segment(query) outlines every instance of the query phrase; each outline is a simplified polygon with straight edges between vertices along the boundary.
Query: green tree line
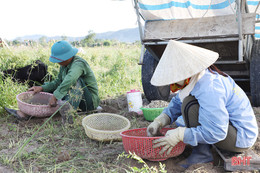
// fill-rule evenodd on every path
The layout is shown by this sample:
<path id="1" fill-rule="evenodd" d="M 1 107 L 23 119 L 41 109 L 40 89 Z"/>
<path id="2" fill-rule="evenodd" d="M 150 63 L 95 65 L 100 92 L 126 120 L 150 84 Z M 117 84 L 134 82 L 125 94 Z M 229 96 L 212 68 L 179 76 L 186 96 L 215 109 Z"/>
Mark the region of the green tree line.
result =
<path id="1" fill-rule="evenodd" d="M 96 39 L 96 33 L 94 33 L 92 30 L 88 31 L 88 35 L 86 35 L 83 39 L 74 41 L 70 41 L 73 46 L 81 47 L 85 47 L 108 46 L 112 46 L 116 45 L 121 44 L 119 41 L 115 40 L 110 40 Z M 21 38 L 17 38 L 11 41 L 8 41 L 7 39 L 6 43 L 11 46 L 18 46 L 22 45 L 29 46 L 38 46 L 38 45 L 46 47 L 55 42 L 59 40 L 47 40 L 49 39 L 45 36 L 41 36 L 38 40 L 22 40 Z M 64 35 L 60 37 L 60 40 L 65 40 L 69 41 L 67 36 L 64 36 Z M 140 42 L 137 42 L 133 44 L 140 44 Z"/>

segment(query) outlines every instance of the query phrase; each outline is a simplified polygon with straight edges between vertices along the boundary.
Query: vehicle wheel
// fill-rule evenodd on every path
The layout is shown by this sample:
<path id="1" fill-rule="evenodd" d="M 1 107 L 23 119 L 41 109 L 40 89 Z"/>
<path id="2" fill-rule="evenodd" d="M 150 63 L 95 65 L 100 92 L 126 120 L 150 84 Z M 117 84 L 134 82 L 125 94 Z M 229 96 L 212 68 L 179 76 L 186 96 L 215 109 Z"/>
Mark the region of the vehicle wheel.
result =
<path id="1" fill-rule="evenodd" d="M 158 87 L 151 85 L 150 81 L 154 72 L 155 69 L 158 63 L 149 52 L 149 51 L 146 50 L 146 51 L 143 58 L 142 73 L 142 80 L 143 90 L 146 97 L 148 101 L 157 100 L 168 100 L 168 99 L 170 92 L 170 87 L 168 86 Z"/>
<path id="2" fill-rule="evenodd" d="M 260 105 L 260 40 L 256 40 L 254 44 L 252 52 L 252 56 L 250 64 L 250 82 L 251 98 L 251 102 L 252 106 L 257 107 L 259 107 Z"/>

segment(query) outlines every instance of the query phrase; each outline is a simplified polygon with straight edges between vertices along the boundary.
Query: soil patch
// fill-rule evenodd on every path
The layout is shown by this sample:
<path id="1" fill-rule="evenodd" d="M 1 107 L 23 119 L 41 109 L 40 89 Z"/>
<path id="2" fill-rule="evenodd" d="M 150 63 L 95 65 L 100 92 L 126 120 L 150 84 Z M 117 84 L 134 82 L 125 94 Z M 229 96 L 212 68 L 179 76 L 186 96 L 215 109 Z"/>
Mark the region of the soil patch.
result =
<path id="1" fill-rule="evenodd" d="M 3 167 L 0 163 L 0 172 L 3 173 L 14 173 L 14 171 L 4 166 Z"/>

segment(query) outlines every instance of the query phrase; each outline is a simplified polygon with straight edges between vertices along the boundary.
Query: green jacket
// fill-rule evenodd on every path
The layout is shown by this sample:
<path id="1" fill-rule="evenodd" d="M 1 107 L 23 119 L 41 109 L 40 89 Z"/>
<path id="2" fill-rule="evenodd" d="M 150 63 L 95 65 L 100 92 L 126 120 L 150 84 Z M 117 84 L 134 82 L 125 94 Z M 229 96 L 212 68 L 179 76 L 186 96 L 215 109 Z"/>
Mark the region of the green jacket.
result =
<path id="1" fill-rule="evenodd" d="M 94 108 L 96 108 L 99 104 L 100 98 L 99 100 L 98 91 L 98 87 L 96 79 L 93 72 L 90 67 L 88 63 L 85 60 L 78 56 L 74 56 L 74 57 L 71 63 L 65 67 L 66 66 L 61 66 L 60 69 L 58 76 L 56 79 L 43 85 L 42 86 L 44 92 L 53 92 L 54 96 L 58 99 L 61 99 L 68 94 L 68 92 L 71 88 L 71 87 L 75 85 L 77 81 L 80 77 L 84 80 L 85 84 L 92 95 L 92 99 Z"/>

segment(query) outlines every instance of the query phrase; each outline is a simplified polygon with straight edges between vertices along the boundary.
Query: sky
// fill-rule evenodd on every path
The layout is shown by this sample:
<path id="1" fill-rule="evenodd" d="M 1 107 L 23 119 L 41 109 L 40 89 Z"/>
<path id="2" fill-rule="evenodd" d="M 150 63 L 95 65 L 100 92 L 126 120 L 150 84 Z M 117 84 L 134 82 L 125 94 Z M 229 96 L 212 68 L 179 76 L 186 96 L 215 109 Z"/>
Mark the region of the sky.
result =
<path id="1" fill-rule="evenodd" d="M 91 29 L 94 33 L 99 33 L 137 27 L 137 18 L 133 4 L 133 0 L 0 0 L 0 37 L 10 40 L 19 37 L 27 35 L 33 35 L 37 34 L 49 36 L 71 36 L 75 37 L 88 35 L 88 33 Z"/>

